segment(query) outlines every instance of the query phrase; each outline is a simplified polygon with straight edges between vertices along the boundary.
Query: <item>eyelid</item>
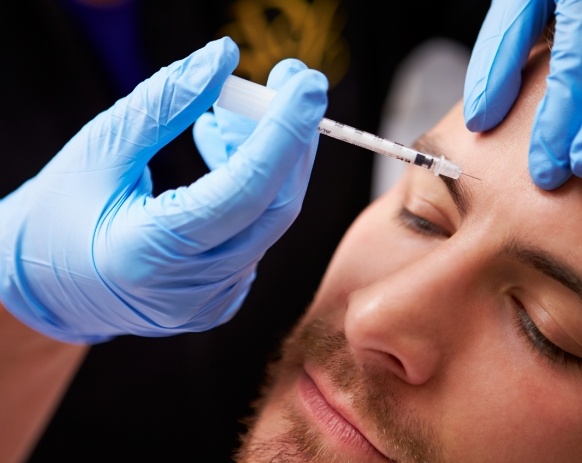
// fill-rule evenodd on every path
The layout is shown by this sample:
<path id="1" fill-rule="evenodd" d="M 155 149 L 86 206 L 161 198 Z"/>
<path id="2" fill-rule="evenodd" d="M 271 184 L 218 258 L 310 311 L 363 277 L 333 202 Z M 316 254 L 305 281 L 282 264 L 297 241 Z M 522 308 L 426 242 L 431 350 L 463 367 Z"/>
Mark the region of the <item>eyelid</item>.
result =
<path id="1" fill-rule="evenodd" d="M 535 352 L 543 356 L 553 364 L 564 366 L 576 366 L 582 370 L 582 358 L 569 352 L 550 341 L 539 329 L 530 316 L 527 310 L 519 298 L 513 295 L 511 297 L 514 307 L 515 322 L 518 333 L 524 337 Z"/>
<path id="2" fill-rule="evenodd" d="M 565 351 L 570 353 L 576 357 L 582 358 L 582 307 L 578 294 L 572 292 L 561 284 L 543 273 L 526 265 L 516 265 L 510 261 L 507 268 L 513 269 L 513 281 L 509 294 L 520 301 L 524 309 L 542 335 Z"/>
<path id="3" fill-rule="evenodd" d="M 545 309 L 546 308 L 541 308 L 530 316 L 542 334 L 549 339 L 555 337 L 557 345 L 561 346 L 562 349 L 577 357 L 582 357 L 582 344 L 571 335 L 572 334 L 578 331 L 575 326 L 566 327 L 561 325 L 567 321 L 565 320 L 560 320 L 555 317 L 556 313 Z M 567 304 L 563 299 L 561 299 L 562 304 Z M 564 307 L 568 305 L 563 305 Z"/>
<path id="4" fill-rule="evenodd" d="M 421 183 L 417 179 L 417 183 L 408 190 L 403 199 L 402 206 L 413 215 L 421 218 L 433 224 L 441 230 L 444 231 L 443 235 L 452 236 L 460 224 L 458 218 L 456 209 L 453 205 L 449 195 L 445 191 L 444 186 L 440 188 L 435 188 L 433 184 L 428 186 Z"/>
<path id="5" fill-rule="evenodd" d="M 452 235 L 460 226 L 462 219 L 458 207 L 445 183 L 443 182 L 441 177 L 437 177 L 418 168 L 413 174 L 407 188 L 403 204 L 412 212 L 436 224 L 448 232 Z"/>
<path id="6" fill-rule="evenodd" d="M 451 233 L 427 219 L 419 215 L 412 212 L 404 206 L 402 206 L 398 213 L 397 218 L 401 224 L 410 230 L 417 233 L 429 236 L 433 236 L 443 238 L 451 238 Z"/>

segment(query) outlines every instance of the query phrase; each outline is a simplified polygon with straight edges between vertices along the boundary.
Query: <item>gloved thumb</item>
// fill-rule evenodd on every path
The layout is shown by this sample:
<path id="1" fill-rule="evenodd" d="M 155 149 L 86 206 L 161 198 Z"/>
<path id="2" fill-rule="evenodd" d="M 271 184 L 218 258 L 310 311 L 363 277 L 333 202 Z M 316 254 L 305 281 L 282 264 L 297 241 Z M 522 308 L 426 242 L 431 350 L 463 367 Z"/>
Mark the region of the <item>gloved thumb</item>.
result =
<path id="1" fill-rule="evenodd" d="M 490 8 L 482 25 L 472 52 L 466 75 L 464 90 L 464 115 L 467 128 L 472 131 L 483 132 L 496 126 L 507 114 L 518 94 L 521 84 L 521 73 L 531 49 L 539 38 L 553 10 L 554 0 L 493 0 Z"/>

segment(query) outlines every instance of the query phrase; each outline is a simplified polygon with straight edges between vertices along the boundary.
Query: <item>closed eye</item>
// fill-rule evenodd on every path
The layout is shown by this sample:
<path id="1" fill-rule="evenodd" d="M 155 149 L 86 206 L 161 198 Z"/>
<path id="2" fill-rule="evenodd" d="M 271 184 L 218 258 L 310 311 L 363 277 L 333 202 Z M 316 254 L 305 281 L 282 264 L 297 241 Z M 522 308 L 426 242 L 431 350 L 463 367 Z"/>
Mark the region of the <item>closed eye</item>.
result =
<path id="1" fill-rule="evenodd" d="M 399 223 L 408 229 L 414 232 L 425 235 L 437 237 L 450 238 L 451 235 L 448 231 L 424 218 L 417 215 L 408 210 L 406 207 L 402 207 L 397 215 L 397 219 Z"/>
<path id="2" fill-rule="evenodd" d="M 521 301 L 515 297 L 511 297 L 516 308 L 515 313 L 516 315 L 515 320 L 518 333 L 524 337 L 532 348 L 537 352 L 540 353 L 553 363 L 564 366 L 574 365 L 582 369 L 582 358 L 566 351 L 552 342 L 543 335 L 530 317 Z"/>

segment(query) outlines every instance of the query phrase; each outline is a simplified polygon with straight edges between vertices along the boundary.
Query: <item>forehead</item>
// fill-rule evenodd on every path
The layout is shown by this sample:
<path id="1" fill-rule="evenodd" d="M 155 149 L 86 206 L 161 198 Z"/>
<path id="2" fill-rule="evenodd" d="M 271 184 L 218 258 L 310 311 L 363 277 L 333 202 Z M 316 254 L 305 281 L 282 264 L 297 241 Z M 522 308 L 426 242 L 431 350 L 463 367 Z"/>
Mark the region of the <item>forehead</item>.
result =
<path id="1" fill-rule="evenodd" d="M 516 103 L 504 121 L 494 129 L 483 134 L 469 132 L 465 127 L 461 101 L 423 138 L 428 150 L 438 155 L 442 154 L 460 165 L 465 173 L 482 179 L 477 181 L 467 177 L 461 179 L 474 200 L 474 211 L 482 216 L 487 215 L 495 221 L 498 228 L 502 223 L 510 233 L 520 232 L 529 239 L 548 241 L 570 247 L 578 247 L 577 231 L 582 227 L 582 181 L 574 177 L 558 190 L 547 192 L 535 186 L 528 171 L 528 151 L 533 120 L 537 106 L 545 90 L 545 78 L 548 72 L 546 55 L 540 54 L 537 60 L 533 59 L 524 73 L 522 91 Z M 415 171 L 413 175 L 422 175 Z"/>
<path id="2" fill-rule="evenodd" d="M 496 184 L 520 182 L 521 186 L 533 186 L 528 171 L 527 156 L 534 116 L 538 105 L 545 91 L 545 80 L 549 70 L 549 51 L 545 45 L 534 49 L 522 74 L 522 83 L 521 92 L 511 110 L 502 123 L 487 133 L 470 133 L 465 127 L 460 101 L 430 133 L 430 137 L 437 145 L 437 149 L 447 149 L 446 155 L 459 163 L 465 172 L 481 178 L 488 184 Z"/>

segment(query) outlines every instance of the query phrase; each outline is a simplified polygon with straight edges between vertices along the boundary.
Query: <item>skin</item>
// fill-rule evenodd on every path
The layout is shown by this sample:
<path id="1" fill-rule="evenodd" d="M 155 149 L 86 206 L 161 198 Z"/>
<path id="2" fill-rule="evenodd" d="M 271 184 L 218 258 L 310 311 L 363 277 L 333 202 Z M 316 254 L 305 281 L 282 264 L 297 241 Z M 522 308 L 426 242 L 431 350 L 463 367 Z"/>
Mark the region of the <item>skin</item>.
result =
<path id="1" fill-rule="evenodd" d="M 0 409 L 0 461 L 4 463 L 18 463 L 26 461 L 53 414 L 74 375 L 84 359 L 88 350 L 88 346 L 65 344 L 44 336 L 22 324 L 16 319 L 0 304 Z"/>
<path id="2" fill-rule="evenodd" d="M 465 177 L 453 182 L 465 200 L 455 202 L 444 180 L 416 167 L 410 167 L 397 185 L 365 209 L 346 234 L 332 260 L 312 304 L 283 347 L 283 362 L 272 366 L 268 382 L 237 457 L 238 462 L 497 462 L 582 462 L 582 298 L 576 291 L 582 271 L 582 250 L 579 245 L 579 231 L 582 226 L 582 180 L 573 178 L 560 189 L 548 193 L 534 186 L 527 169 L 529 135 L 536 106 L 544 91 L 549 55 L 546 45 L 533 53 L 524 76 L 523 92 L 505 121 L 494 130 L 480 135 L 466 130 L 460 102 L 419 142 L 419 150 L 445 155 L 481 181 Z M 540 339 L 540 333 L 568 354 Z"/>

